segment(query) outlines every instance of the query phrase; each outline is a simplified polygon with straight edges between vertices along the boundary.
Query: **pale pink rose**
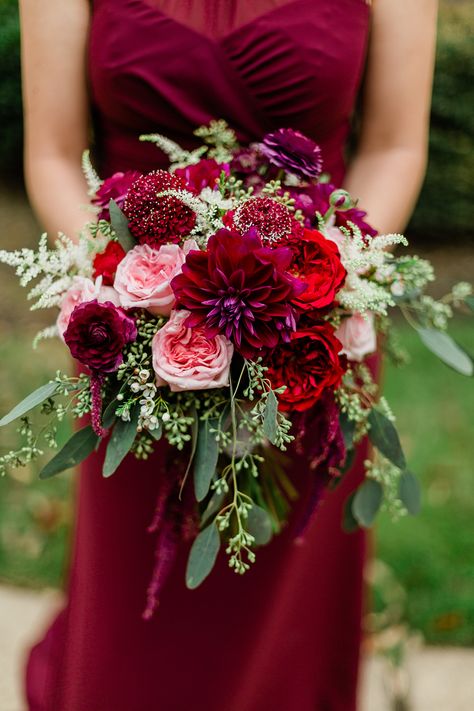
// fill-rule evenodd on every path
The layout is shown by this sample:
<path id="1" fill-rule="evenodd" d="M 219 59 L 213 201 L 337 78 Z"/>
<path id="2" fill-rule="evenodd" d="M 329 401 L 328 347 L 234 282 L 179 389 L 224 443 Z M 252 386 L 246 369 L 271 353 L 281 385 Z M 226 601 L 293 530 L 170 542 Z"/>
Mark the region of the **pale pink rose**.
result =
<path id="1" fill-rule="evenodd" d="M 197 245 L 194 240 L 187 240 L 183 248 L 176 244 L 167 244 L 155 249 L 146 244 L 138 245 L 129 251 L 117 268 L 114 283 L 114 287 L 119 294 L 121 305 L 125 308 L 144 308 L 156 315 L 169 315 L 175 303 L 175 299 L 171 284 L 172 279 L 180 272 L 190 249 L 198 249 Z"/>
<path id="2" fill-rule="evenodd" d="M 376 332 L 374 326 L 374 318 L 372 313 L 361 314 L 357 313 L 344 319 L 335 334 L 341 343 L 343 347 L 341 352 L 346 355 L 350 360 L 359 362 L 363 360 L 365 356 L 375 352 L 377 345 Z"/>
<path id="3" fill-rule="evenodd" d="M 219 335 L 213 338 L 206 337 L 204 327 L 187 328 L 184 323 L 190 313 L 185 310 L 171 312 L 169 321 L 155 334 L 152 343 L 153 366 L 156 376 L 156 382 L 158 386 L 168 385 L 173 392 L 217 388 L 229 385 L 229 370 L 233 352 L 233 346 L 225 337 Z"/>
<path id="4" fill-rule="evenodd" d="M 59 314 L 57 318 L 57 326 L 61 339 L 67 328 L 71 314 L 75 307 L 79 304 L 97 299 L 101 303 L 107 301 L 111 301 L 116 307 L 120 305 L 119 297 L 114 288 L 102 285 L 102 277 L 98 277 L 95 282 L 88 278 L 79 276 L 75 276 L 71 287 L 64 294 L 61 301 Z"/>

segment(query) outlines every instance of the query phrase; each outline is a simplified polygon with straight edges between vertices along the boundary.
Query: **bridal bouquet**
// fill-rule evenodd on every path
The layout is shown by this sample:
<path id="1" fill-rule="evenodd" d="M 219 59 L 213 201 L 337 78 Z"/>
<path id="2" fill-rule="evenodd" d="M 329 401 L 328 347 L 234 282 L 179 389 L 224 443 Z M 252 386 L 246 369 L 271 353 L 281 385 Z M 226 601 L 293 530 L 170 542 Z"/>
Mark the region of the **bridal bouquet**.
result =
<path id="1" fill-rule="evenodd" d="M 167 441 L 166 453 L 183 451 L 173 464 L 155 472 L 161 484 L 152 530 L 159 530 L 162 543 L 145 616 L 152 614 L 161 578 L 165 575 L 171 538 L 193 537 L 187 572 L 187 585 L 194 589 L 210 573 L 223 540 L 232 570 L 243 574 L 255 560 L 255 547 L 267 543 L 287 519 L 296 484 L 287 475 L 278 452 L 304 453 L 309 465 L 301 476 L 310 477 L 308 509 L 297 529 L 302 532 L 325 486 L 337 484 L 350 464 L 355 445 L 367 433 L 375 449 L 375 458 L 367 464 L 367 478 L 346 506 L 345 526 L 370 526 L 384 499 L 394 513 L 416 513 L 420 501 L 416 479 L 408 468 L 388 403 L 381 397 L 366 359 L 380 346 L 398 358 L 388 311 L 396 306 L 416 329 L 424 343 L 452 368 L 472 376 L 473 362 L 445 332 L 454 308 L 474 308 L 471 287 L 462 282 L 439 302 L 424 293 L 434 276 L 430 263 L 415 256 L 395 256 L 386 248 L 407 243 L 403 235 L 377 235 L 347 192 L 335 188 L 323 173 L 321 151 L 314 142 L 296 131 L 283 128 L 265 136 L 261 143 L 242 148 L 223 120 L 196 130 L 204 145 L 190 153 L 160 134 L 140 137 L 167 153 L 171 168 L 146 174 L 130 171 L 99 180 L 86 152 L 83 161 L 95 215 L 77 242 L 60 235 L 52 249 L 43 234 L 38 251 L 0 252 L 0 260 L 15 267 L 23 287 L 38 279 L 29 294 L 34 308 L 59 307 L 56 325 L 38 336 L 58 335 L 79 365 L 76 377 L 60 373 L 29 396 L 0 421 L 2 426 L 19 417 L 26 445 L 0 459 L 2 468 L 23 464 L 42 453 L 43 442 L 56 447 L 56 423 L 70 412 L 82 424 L 39 474 L 45 479 L 81 462 L 104 442 L 103 475 L 110 478 L 128 453 L 142 460 Z M 39 405 L 47 423 L 38 434 L 27 413 Z"/>

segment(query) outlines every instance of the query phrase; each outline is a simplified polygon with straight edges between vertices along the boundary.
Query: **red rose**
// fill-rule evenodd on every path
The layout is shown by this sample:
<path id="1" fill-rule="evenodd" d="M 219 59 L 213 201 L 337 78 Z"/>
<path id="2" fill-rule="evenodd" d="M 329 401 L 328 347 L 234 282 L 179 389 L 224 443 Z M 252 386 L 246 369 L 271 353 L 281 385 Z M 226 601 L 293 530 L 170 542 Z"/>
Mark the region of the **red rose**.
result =
<path id="1" fill-rule="evenodd" d="M 327 322 L 321 322 L 310 327 L 293 332 L 289 343 L 279 345 L 272 353 L 266 365 L 269 369 L 267 374 L 274 388 L 285 385 L 286 389 L 279 397 L 280 409 L 284 411 L 295 411 L 302 412 L 312 407 L 327 389 L 335 390 L 339 386 L 344 370 L 339 355 L 342 348 L 341 344 L 334 334 L 334 328 Z"/>
<path id="2" fill-rule="evenodd" d="M 103 276 L 103 285 L 113 285 L 116 271 L 118 265 L 125 256 L 126 253 L 119 243 L 115 241 L 110 241 L 103 252 L 96 255 L 93 261 L 93 273 L 94 277 Z"/>
<path id="3" fill-rule="evenodd" d="M 293 273 L 307 285 L 307 289 L 293 301 L 301 309 L 306 310 L 323 308 L 333 303 L 337 293 L 344 283 L 346 275 L 346 271 L 341 262 L 338 248 L 336 244 L 326 238 L 318 231 L 305 229 L 301 236 L 291 244 L 294 252 L 293 267 Z"/>

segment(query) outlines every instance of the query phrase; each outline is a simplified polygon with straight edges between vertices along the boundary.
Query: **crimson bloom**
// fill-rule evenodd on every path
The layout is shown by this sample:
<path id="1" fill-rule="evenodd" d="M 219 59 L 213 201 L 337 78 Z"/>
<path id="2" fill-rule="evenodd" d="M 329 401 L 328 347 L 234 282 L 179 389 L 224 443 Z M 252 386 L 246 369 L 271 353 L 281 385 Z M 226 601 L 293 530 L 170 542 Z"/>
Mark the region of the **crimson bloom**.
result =
<path id="1" fill-rule="evenodd" d="M 234 344 L 236 351 L 246 358 L 256 357 L 263 349 L 273 349 L 280 341 L 289 341 L 291 332 L 295 329 L 295 312 L 290 302 L 306 287 L 287 273 L 291 258 L 291 250 L 287 248 L 271 249 L 263 246 L 254 229 L 243 235 L 222 228 L 209 239 L 207 251 L 190 251 L 181 272 L 171 283 L 178 304 L 191 312 L 185 324 L 190 327 L 205 325 L 208 338 L 222 333 Z"/>
<path id="2" fill-rule="evenodd" d="M 113 199 L 121 209 L 130 186 L 142 175 L 137 171 L 127 171 L 125 172 L 117 172 L 105 180 L 97 191 L 95 196 L 92 200 L 92 203 L 100 207 L 99 219 L 110 220 L 109 207 L 110 200 Z"/>
<path id="3" fill-rule="evenodd" d="M 118 265 L 126 255 L 125 251 L 117 241 L 110 241 L 103 252 L 97 254 L 93 261 L 93 274 L 94 278 L 102 276 L 104 285 L 112 286 L 114 282 L 115 273 Z"/>
<path id="4" fill-rule="evenodd" d="M 286 385 L 286 390 L 278 396 L 280 409 L 284 411 L 293 411 L 302 412 L 311 408 L 328 388 L 335 390 L 339 385 L 344 372 L 343 363 L 339 356 L 342 346 L 334 334 L 334 328 L 327 322 L 322 321 L 307 328 L 300 329 L 292 333 L 290 342 L 282 344 L 271 353 L 266 364 L 268 368 L 267 375 L 275 389 Z"/>
<path id="5" fill-rule="evenodd" d="M 101 303 L 94 300 L 81 303 L 74 308 L 64 335 L 64 339 L 70 350 L 73 357 L 96 372 L 103 373 L 115 372 L 123 361 L 123 350 L 126 344 L 134 340 L 138 334 L 135 321 L 131 318 L 120 308 L 109 301 Z"/>
<path id="6" fill-rule="evenodd" d="M 229 164 L 219 163 L 214 159 L 202 159 L 195 164 L 176 169 L 174 175 L 185 180 L 187 189 L 195 194 L 199 193 L 206 187 L 214 188 L 218 183 L 222 172 L 229 176 Z"/>
<path id="7" fill-rule="evenodd" d="M 304 230 L 303 234 L 296 240 L 292 244 L 294 255 L 292 267 L 293 273 L 307 285 L 307 289 L 300 295 L 295 298 L 294 303 L 303 310 L 319 309 L 328 306 L 334 302 L 337 293 L 344 283 L 347 273 L 341 262 L 337 245 L 316 230 Z"/>
<path id="8" fill-rule="evenodd" d="M 187 189 L 185 179 L 162 170 L 158 170 L 142 176 L 135 181 L 129 190 L 123 205 L 123 211 L 128 219 L 130 232 L 141 242 L 156 248 L 167 243 L 180 243 L 184 237 L 190 233 L 196 223 L 196 215 L 189 207 L 176 196 L 158 194 L 171 190 L 179 191 Z"/>

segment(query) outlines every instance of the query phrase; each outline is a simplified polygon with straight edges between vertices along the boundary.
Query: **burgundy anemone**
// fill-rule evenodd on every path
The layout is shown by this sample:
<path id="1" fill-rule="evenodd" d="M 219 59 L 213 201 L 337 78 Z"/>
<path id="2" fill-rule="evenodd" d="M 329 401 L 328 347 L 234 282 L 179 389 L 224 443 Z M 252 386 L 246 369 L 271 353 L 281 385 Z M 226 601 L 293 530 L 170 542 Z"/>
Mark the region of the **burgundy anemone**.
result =
<path id="1" fill-rule="evenodd" d="M 186 322 L 189 327 L 205 325 L 208 338 L 222 333 L 234 344 L 236 351 L 246 358 L 255 358 L 263 349 L 272 349 L 281 341 L 288 342 L 295 327 L 295 313 L 290 301 L 304 290 L 305 286 L 286 272 L 292 257 L 291 249 L 285 248 L 271 249 L 263 246 L 254 229 L 243 235 L 222 229 L 210 238 L 206 251 L 190 251 L 181 272 L 171 283 L 179 306 L 188 309 L 191 313 Z"/>

